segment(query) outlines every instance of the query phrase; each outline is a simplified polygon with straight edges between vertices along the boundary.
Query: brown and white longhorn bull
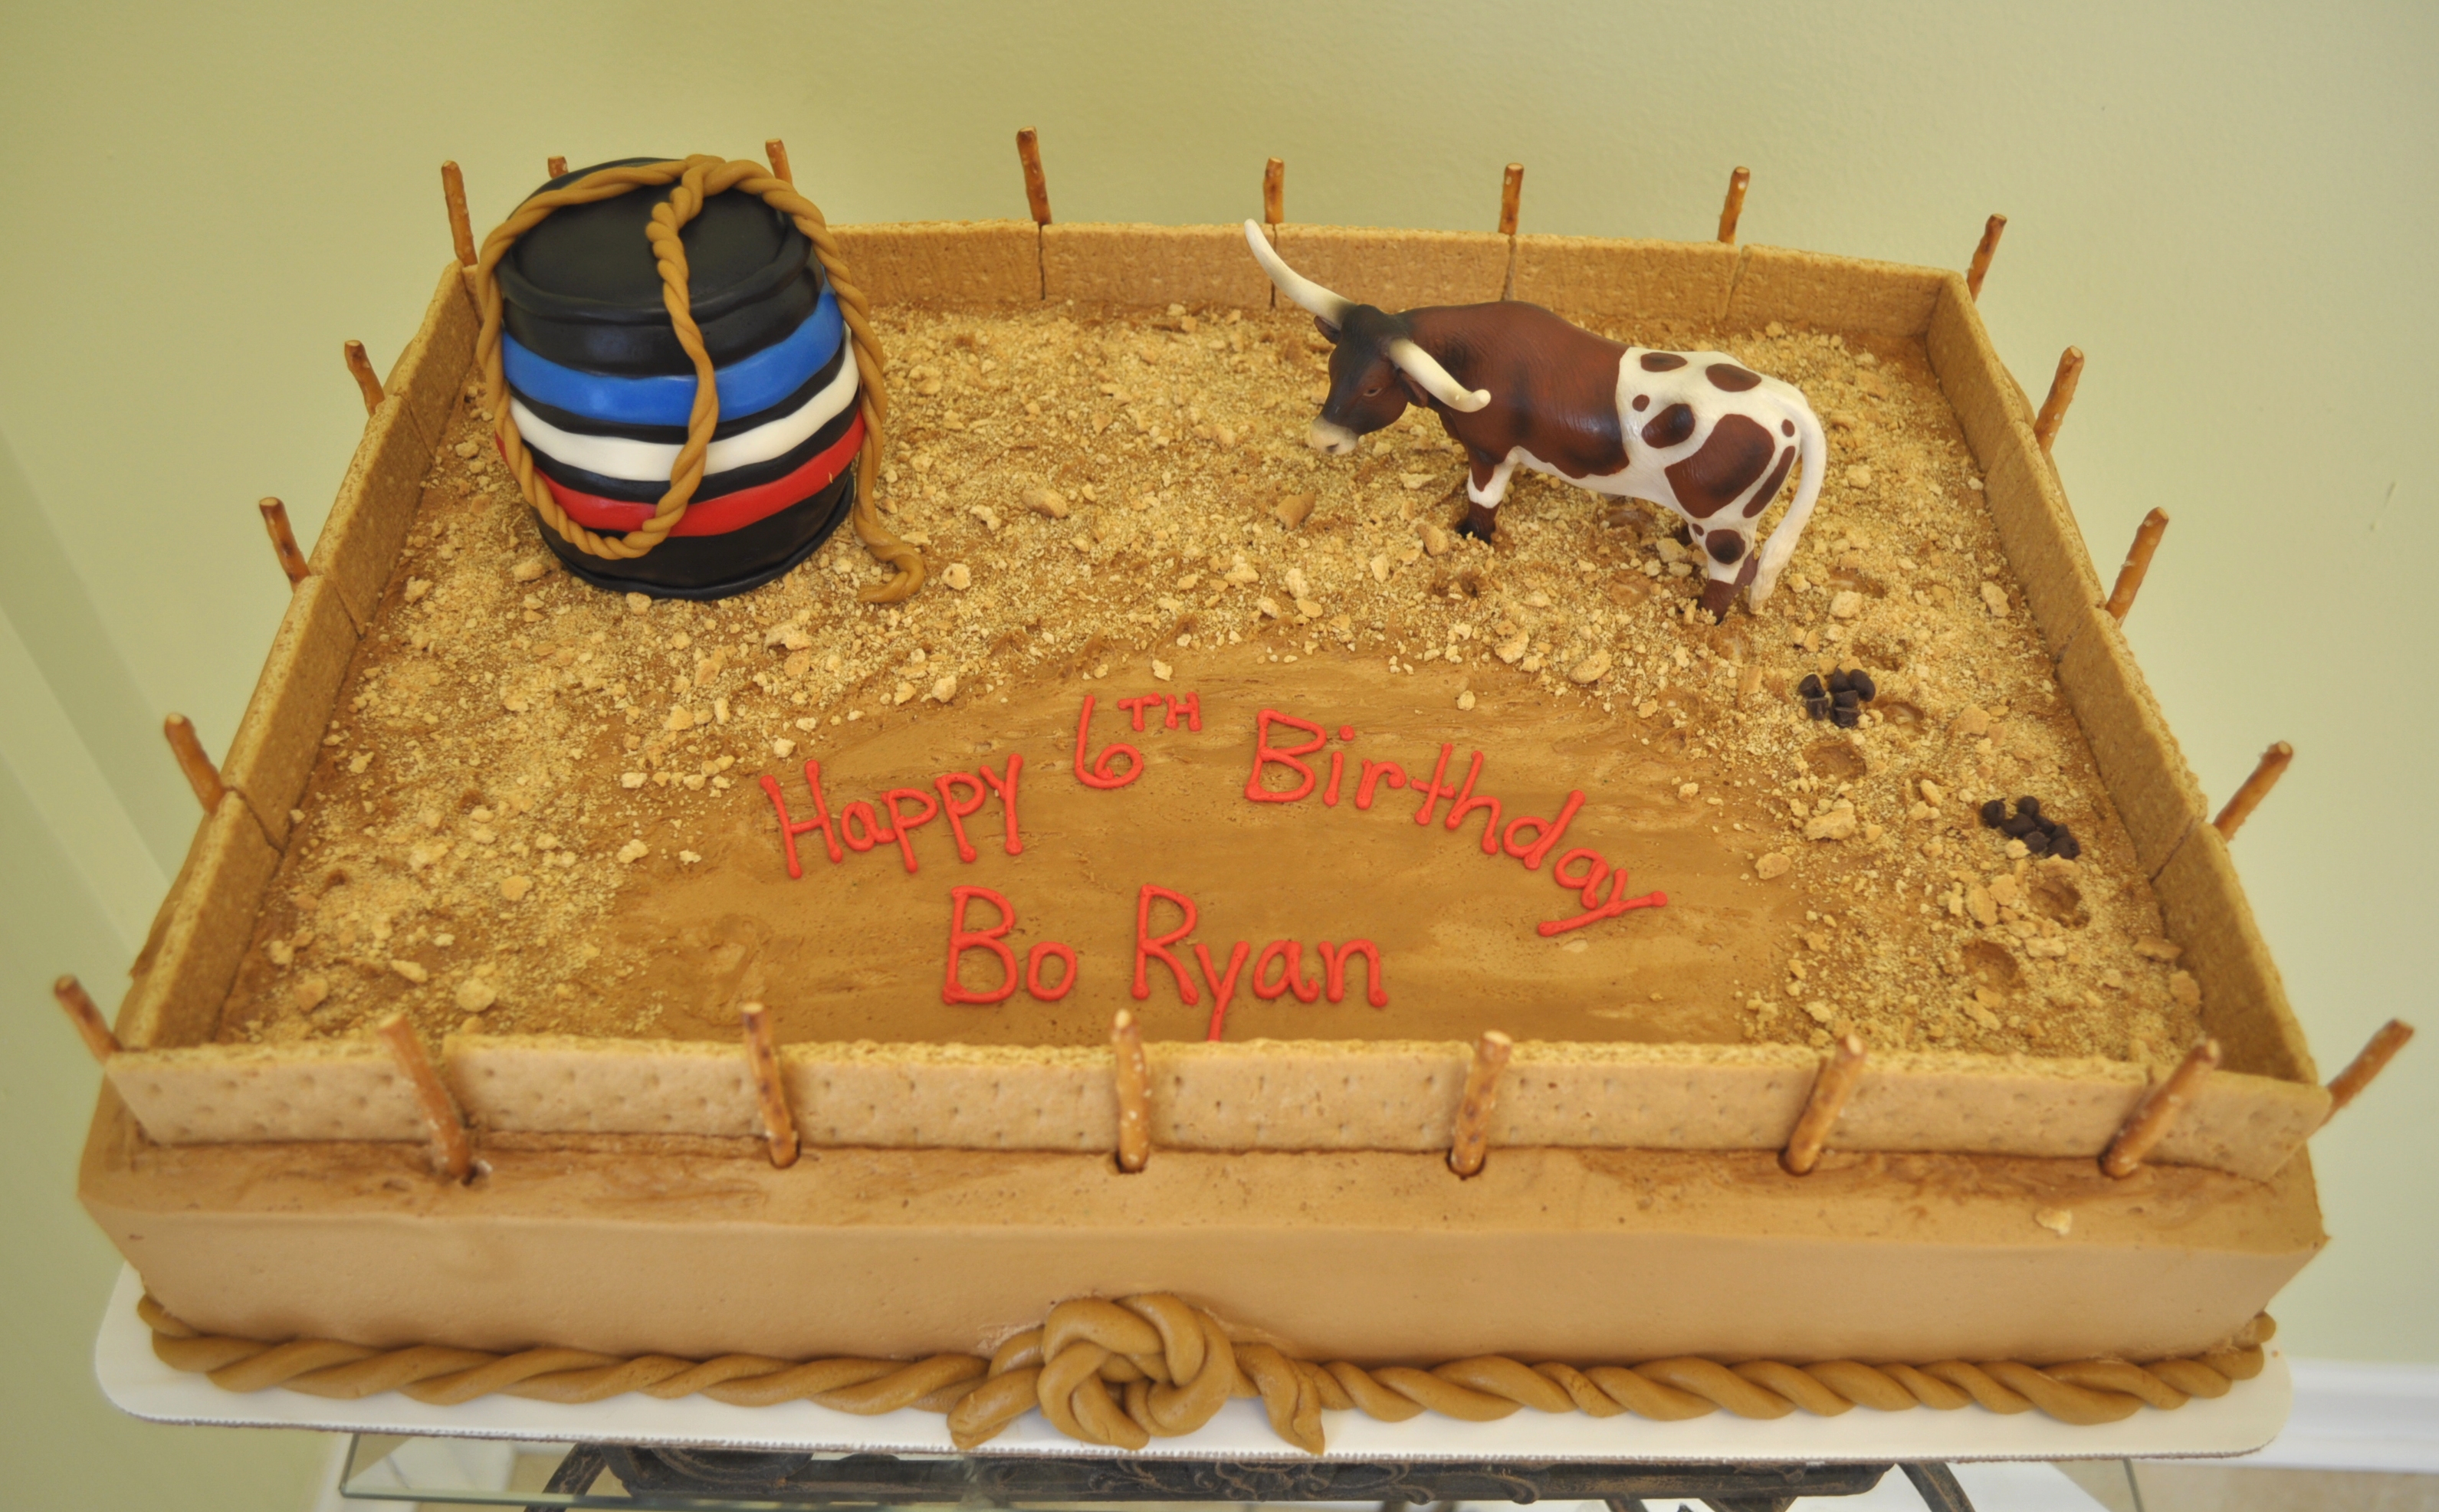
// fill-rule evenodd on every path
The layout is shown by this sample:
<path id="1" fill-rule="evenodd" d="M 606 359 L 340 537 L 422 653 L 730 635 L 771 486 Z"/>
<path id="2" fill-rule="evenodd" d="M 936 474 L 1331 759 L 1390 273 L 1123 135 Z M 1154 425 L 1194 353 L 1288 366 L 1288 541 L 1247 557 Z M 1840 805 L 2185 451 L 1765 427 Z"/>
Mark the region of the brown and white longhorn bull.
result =
<path id="1" fill-rule="evenodd" d="M 1756 611 L 1769 599 L 1816 502 L 1826 454 L 1824 435 L 1804 395 L 1790 384 L 1754 373 L 1722 352 L 1665 352 L 1621 345 L 1579 329 L 1541 307 L 1516 301 L 1389 312 L 1344 298 L 1297 274 L 1279 258 L 1255 222 L 1244 222 L 1251 250 L 1282 294 L 1310 312 L 1332 346 L 1329 392 L 1308 436 L 1314 449 L 1341 456 L 1416 403 L 1432 409 L 1469 457 L 1468 532 L 1487 540 L 1513 471 L 1520 465 L 1565 479 L 1592 492 L 1653 501 L 1678 512 L 1704 556 L 1708 577 L 1700 603 L 1722 617 L 1742 587 Z M 1754 541 L 1758 518 L 1778 493 L 1800 456 L 1803 471 L 1790 507 L 1758 553 Z"/>

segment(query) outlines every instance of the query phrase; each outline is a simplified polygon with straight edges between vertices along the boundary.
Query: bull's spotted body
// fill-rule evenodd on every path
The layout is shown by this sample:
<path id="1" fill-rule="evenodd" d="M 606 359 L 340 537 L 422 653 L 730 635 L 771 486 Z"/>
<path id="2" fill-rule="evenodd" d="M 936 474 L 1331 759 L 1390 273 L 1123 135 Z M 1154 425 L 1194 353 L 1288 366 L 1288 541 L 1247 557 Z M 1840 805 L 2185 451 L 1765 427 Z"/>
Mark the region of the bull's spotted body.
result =
<path id="1" fill-rule="evenodd" d="M 1419 309 L 1394 315 L 1343 299 L 1290 271 L 1249 221 L 1249 242 L 1281 291 L 1311 311 L 1333 345 L 1329 393 L 1309 436 L 1315 448 L 1340 455 L 1418 402 L 1431 408 L 1469 457 L 1468 530 L 1488 539 L 1513 472 L 1520 466 L 1561 478 L 1598 494 L 1650 500 L 1677 512 L 1702 554 L 1708 578 L 1701 603 L 1722 616 L 1743 587 L 1756 611 L 1767 601 L 1797 543 L 1819 492 L 1826 442 L 1805 396 L 1791 384 L 1753 372 L 1725 353 L 1663 351 L 1620 345 L 1579 329 L 1541 307 L 1519 302 Z M 1754 549 L 1757 522 L 1801 462 L 1801 476 L 1791 507 L 1759 551 Z"/>

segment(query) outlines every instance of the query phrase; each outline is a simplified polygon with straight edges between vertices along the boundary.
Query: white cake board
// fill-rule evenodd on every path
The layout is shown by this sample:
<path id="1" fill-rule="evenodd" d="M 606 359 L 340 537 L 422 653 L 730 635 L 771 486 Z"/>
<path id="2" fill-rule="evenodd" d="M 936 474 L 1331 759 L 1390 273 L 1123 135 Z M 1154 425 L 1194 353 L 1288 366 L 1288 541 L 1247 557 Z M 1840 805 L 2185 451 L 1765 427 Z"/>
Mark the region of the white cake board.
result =
<path id="1" fill-rule="evenodd" d="M 2003 1416 L 1978 1408 L 1882 1414 L 1860 1408 L 1833 1419 L 1799 1413 L 1765 1422 L 1719 1413 L 1682 1422 L 1522 1412 L 1495 1423 L 1466 1423 L 1429 1414 L 1402 1424 L 1381 1423 L 1352 1411 L 1323 1414 L 1331 1461 L 1537 1460 L 1691 1463 L 1974 1461 L 2234 1456 L 2258 1450 L 2274 1438 L 2288 1416 L 2293 1388 L 2286 1360 L 2272 1347 L 2264 1373 L 2216 1400 L 2197 1398 L 2173 1413 L 2145 1409 L 2117 1423 L 2076 1428 L 2034 1412 Z M 572 1406 L 496 1395 L 455 1406 L 427 1405 L 397 1392 L 343 1401 L 276 1389 L 236 1395 L 159 1361 L 136 1308 L 143 1286 L 132 1268 L 123 1266 L 96 1343 L 98 1384 L 114 1405 L 135 1417 L 171 1424 L 770 1450 L 954 1454 L 943 1416 L 911 1410 L 864 1418 L 799 1401 L 762 1409 L 734 1406 L 702 1396 L 665 1401 L 637 1394 Z M 1306 1459 L 1275 1436 L 1258 1402 L 1237 1399 L 1192 1435 L 1156 1440 L 1139 1454 L 1077 1443 L 1030 1413 L 975 1453 L 1185 1459 Z"/>

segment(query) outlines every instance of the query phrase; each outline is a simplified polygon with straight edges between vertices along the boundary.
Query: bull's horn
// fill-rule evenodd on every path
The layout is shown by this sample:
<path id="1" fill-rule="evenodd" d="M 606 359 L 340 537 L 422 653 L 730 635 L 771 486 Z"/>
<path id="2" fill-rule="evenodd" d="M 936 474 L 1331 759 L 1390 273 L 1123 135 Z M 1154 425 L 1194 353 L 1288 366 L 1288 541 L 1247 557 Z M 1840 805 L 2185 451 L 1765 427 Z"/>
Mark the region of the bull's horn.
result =
<path id="1" fill-rule="evenodd" d="M 1334 328 L 1343 328 L 1353 303 L 1291 271 L 1270 245 L 1256 222 L 1249 219 L 1243 222 L 1252 252 L 1279 291 L 1295 303 Z"/>
<path id="2" fill-rule="evenodd" d="M 1487 390 L 1467 390 L 1433 358 L 1410 338 L 1397 338 L 1387 346 L 1387 355 L 1398 367 L 1412 377 L 1435 398 L 1451 408 L 1469 413 L 1480 410 L 1490 401 L 1491 396 Z"/>

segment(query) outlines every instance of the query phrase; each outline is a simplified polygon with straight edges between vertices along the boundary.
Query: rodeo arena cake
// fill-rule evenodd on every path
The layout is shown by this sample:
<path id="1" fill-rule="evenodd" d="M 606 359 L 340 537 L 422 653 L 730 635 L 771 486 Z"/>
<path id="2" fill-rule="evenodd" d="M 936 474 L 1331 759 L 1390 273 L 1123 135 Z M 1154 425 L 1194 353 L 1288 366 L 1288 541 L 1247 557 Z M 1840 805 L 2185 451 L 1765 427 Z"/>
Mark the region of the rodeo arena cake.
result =
<path id="1" fill-rule="evenodd" d="M 1055 222 L 1026 133 L 1031 222 L 833 226 L 771 161 L 631 159 L 552 176 L 476 247 L 454 164 L 444 170 L 458 254 L 385 383 L 350 343 L 369 423 L 311 559 L 263 503 L 294 594 L 251 705 L 217 766 L 181 719 L 170 738 L 207 811 L 110 1028 L 72 978 L 59 991 L 107 1072 L 80 1177 L 83 1203 L 139 1275 L 157 1355 L 230 1391 L 596 1401 L 627 1394 L 940 1414 L 968 1449 L 1032 1412 L 1077 1441 L 1139 1450 L 1256 1396 L 1286 1451 L 1322 1452 L 1338 1416 L 2021 1411 L 2093 1424 L 2242 1391 L 2263 1367 L 2267 1304 L 2324 1242 L 2305 1141 L 2404 1041 L 2396 1024 L 2324 1088 L 2244 899 L 2227 845 L 2285 754 L 2212 819 L 2120 632 L 2164 516 L 2105 589 L 2048 461 L 2079 356 L 2037 412 L 1999 363 L 1974 307 L 2002 221 L 1963 275 L 1737 244 L 1740 169 L 1714 243 L 1522 235 L 1512 168 L 1498 233 L 1374 232 L 1290 222 L 1274 159 L 1259 222 L 1173 227 Z"/>

